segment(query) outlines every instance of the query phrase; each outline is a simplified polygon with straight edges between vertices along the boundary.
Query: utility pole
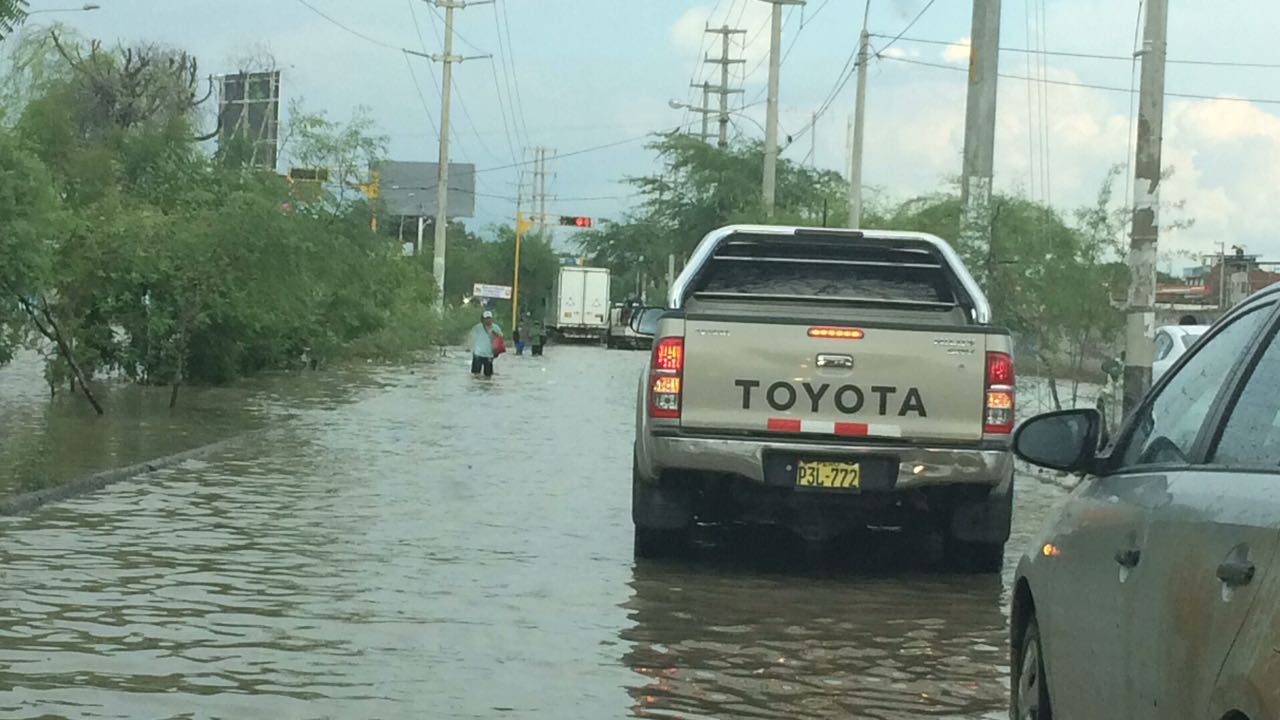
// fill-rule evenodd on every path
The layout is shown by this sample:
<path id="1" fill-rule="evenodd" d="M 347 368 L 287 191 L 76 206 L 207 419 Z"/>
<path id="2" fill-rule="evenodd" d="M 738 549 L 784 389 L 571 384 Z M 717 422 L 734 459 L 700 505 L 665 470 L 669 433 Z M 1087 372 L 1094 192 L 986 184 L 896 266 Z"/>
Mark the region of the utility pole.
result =
<path id="1" fill-rule="evenodd" d="M 762 186 L 764 206 L 767 216 L 774 216 L 775 202 L 776 165 L 779 152 L 778 145 L 778 120 L 779 86 L 782 22 L 782 6 L 803 4 L 803 0 L 763 0 L 771 4 L 771 23 L 765 148 Z"/>
<path id="2" fill-rule="evenodd" d="M 810 132 L 811 146 L 809 155 L 811 168 L 816 168 L 816 124 L 818 120 L 818 113 L 814 111 L 811 118 L 811 125 Z"/>
<path id="3" fill-rule="evenodd" d="M 869 34 L 867 28 L 867 18 L 870 4 L 868 1 L 864 15 L 863 29 L 860 34 L 859 47 L 857 58 L 857 80 L 852 142 L 848 204 L 848 228 L 855 229 L 860 226 L 862 209 L 862 173 L 867 71 L 869 52 Z"/>
<path id="4" fill-rule="evenodd" d="M 710 120 L 710 115 L 717 112 L 709 106 L 709 97 L 711 92 L 718 87 L 707 82 L 702 83 L 691 83 L 691 87 L 700 88 L 702 91 L 702 100 L 701 105 L 695 108 L 687 108 L 701 115 L 701 131 L 698 135 L 703 142 L 708 142 L 711 135 L 709 126 Z"/>
<path id="5" fill-rule="evenodd" d="M 962 247 L 987 255 L 991 241 L 991 204 L 999 51 L 1000 0 L 974 0 L 971 34 L 972 39 L 967 99 L 961 192 L 962 213 L 961 217 L 960 242 Z M 990 279 L 983 276 L 984 283 Z"/>
<path id="6" fill-rule="evenodd" d="M 728 99 L 731 94 L 742 93 L 743 89 L 730 89 L 729 84 L 730 65 L 745 63 L 745 59 L 740 58 L 736 59 L 730 57 L 730 37 L 735 34 L 747 34 L 745 29 L 732 29 L 723 24 L 720 28 L 705 28 L 706 33 L 717 34 L 721 36 L 721 56 L 717 58 L 705 58 L 705 62 L 720 65 L 721 81 L 717 91 L 719 95 L 718 146 L 722 148 L 727 147 L 729 122 Z M 707 108 L 707 103 L 704 98 L 703 106 Z"/>
<path id="7" fill-rule="evenodd" d="M 453 37 L 454 11 L 472 5 L 488 4 L 494 0 L 475 0 L 469 3 L 452 0 L 426 0 L 445 10 L 445 26 L 443 54 L 430 56 L 434 60 L 442 64 L 441 113 L 437 184 L 437 205 L 434 226 L 434 251 L 433 274 L 438 286 L 437 297 L 439 307 L 443 309 L 446 265 L 446 250 L 449 150 L 449 139 L 452 66 L 467 59 L 453 54 Z"/>
<path id="8" fill-rule="evenodd" d="M 535 149 L 537 160 L 535 166 L 535 181 L 536 185 L 535 206 L 537 210 L 537 227 L 540 235 L 545 235 L 546 231 L 547 209 L 546 210 L 547 201 L 546 184 L 547 172 L 546 168 L 547 148 L 539 147 Z"/>
<path id="9" fill-rule="evenodd" d="M 1165 59 L 1166 55 L 1168 9 L 1167 0 L 1147 0 L 1143 43 L 1135 160 L 1135 175 L 1132 222 L 1128 260 L 1130 275 L 1128 297 L 1124 383 L 1124 412 L 1126 417 L 1137 408 L 1151 383 L 1155 311 L 1159 189 L 1161 164 Z"/>

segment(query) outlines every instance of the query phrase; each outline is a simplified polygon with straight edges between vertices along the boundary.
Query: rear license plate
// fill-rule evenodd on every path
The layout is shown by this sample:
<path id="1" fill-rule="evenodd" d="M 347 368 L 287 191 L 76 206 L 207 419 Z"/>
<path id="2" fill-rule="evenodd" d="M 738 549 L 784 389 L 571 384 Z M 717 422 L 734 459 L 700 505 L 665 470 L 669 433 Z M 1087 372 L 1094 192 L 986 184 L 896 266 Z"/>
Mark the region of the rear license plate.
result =
<path id="1" fill-rule="evenodd" d="M 801 461 L 797 464 L 796 485 L 800 487 L 840 489 L 861 489 L 861 463 L 856 463 L 821 461 Z"/>

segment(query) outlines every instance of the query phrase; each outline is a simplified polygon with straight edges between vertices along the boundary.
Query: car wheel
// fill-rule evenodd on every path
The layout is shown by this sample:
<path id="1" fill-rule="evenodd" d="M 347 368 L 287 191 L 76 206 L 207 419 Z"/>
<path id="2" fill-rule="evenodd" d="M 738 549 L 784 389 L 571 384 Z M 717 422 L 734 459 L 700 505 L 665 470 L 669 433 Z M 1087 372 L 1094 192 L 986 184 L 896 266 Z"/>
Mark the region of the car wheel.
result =
<path id="1" fill-rule="evenodd" d="M 953 538 L 949 538 L 946 547 L 946 560 L 948 567 L 959 572 L 974 574 L 991 574 L 1000 572 L 1003 566 L 1005 543 L 966 542 Z"/>
<path id="2" fill-rule="evenodd" d="M 1015 675 L 1011 684 L 1013 696 L 1011 703 L 1012 720 L 1052 720 L 1053 715 L 1049 696 L 1037 620 L 1032 615 L 1023 633 L 1018 664 L 1014 669 Z"/>

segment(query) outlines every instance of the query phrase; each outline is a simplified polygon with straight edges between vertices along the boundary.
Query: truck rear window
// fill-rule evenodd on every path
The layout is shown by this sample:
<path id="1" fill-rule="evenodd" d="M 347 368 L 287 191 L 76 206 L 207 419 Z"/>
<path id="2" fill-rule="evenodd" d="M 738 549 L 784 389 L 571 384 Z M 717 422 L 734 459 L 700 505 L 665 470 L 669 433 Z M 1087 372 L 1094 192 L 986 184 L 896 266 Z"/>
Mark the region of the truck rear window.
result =
<path id="1" fill-rule="evenodd" d="M 850 242 L 811 244 L 791 241 L 736 239 L 727 242 L 706 265 L 692 288 L 696 297 L 752 298 L 869 302 L 954 307 L 957 301 L 949 274 L 938 257 L 923 249 L 860 245 Z"/>

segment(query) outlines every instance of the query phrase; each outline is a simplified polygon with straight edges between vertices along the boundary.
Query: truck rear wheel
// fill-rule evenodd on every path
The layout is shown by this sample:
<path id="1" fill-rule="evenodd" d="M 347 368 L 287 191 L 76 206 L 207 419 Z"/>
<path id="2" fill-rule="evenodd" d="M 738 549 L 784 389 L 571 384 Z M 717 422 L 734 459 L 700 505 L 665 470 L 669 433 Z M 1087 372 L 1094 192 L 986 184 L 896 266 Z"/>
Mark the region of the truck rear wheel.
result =
<path id="1" fill-rule="evenodd" d="M 968 542 L 949 537 L 945 546 L 945 561 L 948 568 L 958 572 L 973 574 L 990 574 L 1000 572 L 1003 566 L 1005 543 Z"/>
<path id="2" fill-rule="evenodd" d="M 635 528 L 634 541 L 634 555 L 639 558 L 665 558 L 678 557 L 687 553 L 691 547 L 692 531 L 692 515 L 689 494 L 680 486 L 647 481 L 641 477 L 637 463 L 633 458 L 633 482 L 632 517 Z"/>
<path id="3" fill-rule="evenodd" d="M 684 557 L 688 555 L 692 546 L 689 530 L 685 528 L 681 529 L 655 529 L 636 526 L 634 536 L 634 557 L 644 559 L 666 559 Z"/>

